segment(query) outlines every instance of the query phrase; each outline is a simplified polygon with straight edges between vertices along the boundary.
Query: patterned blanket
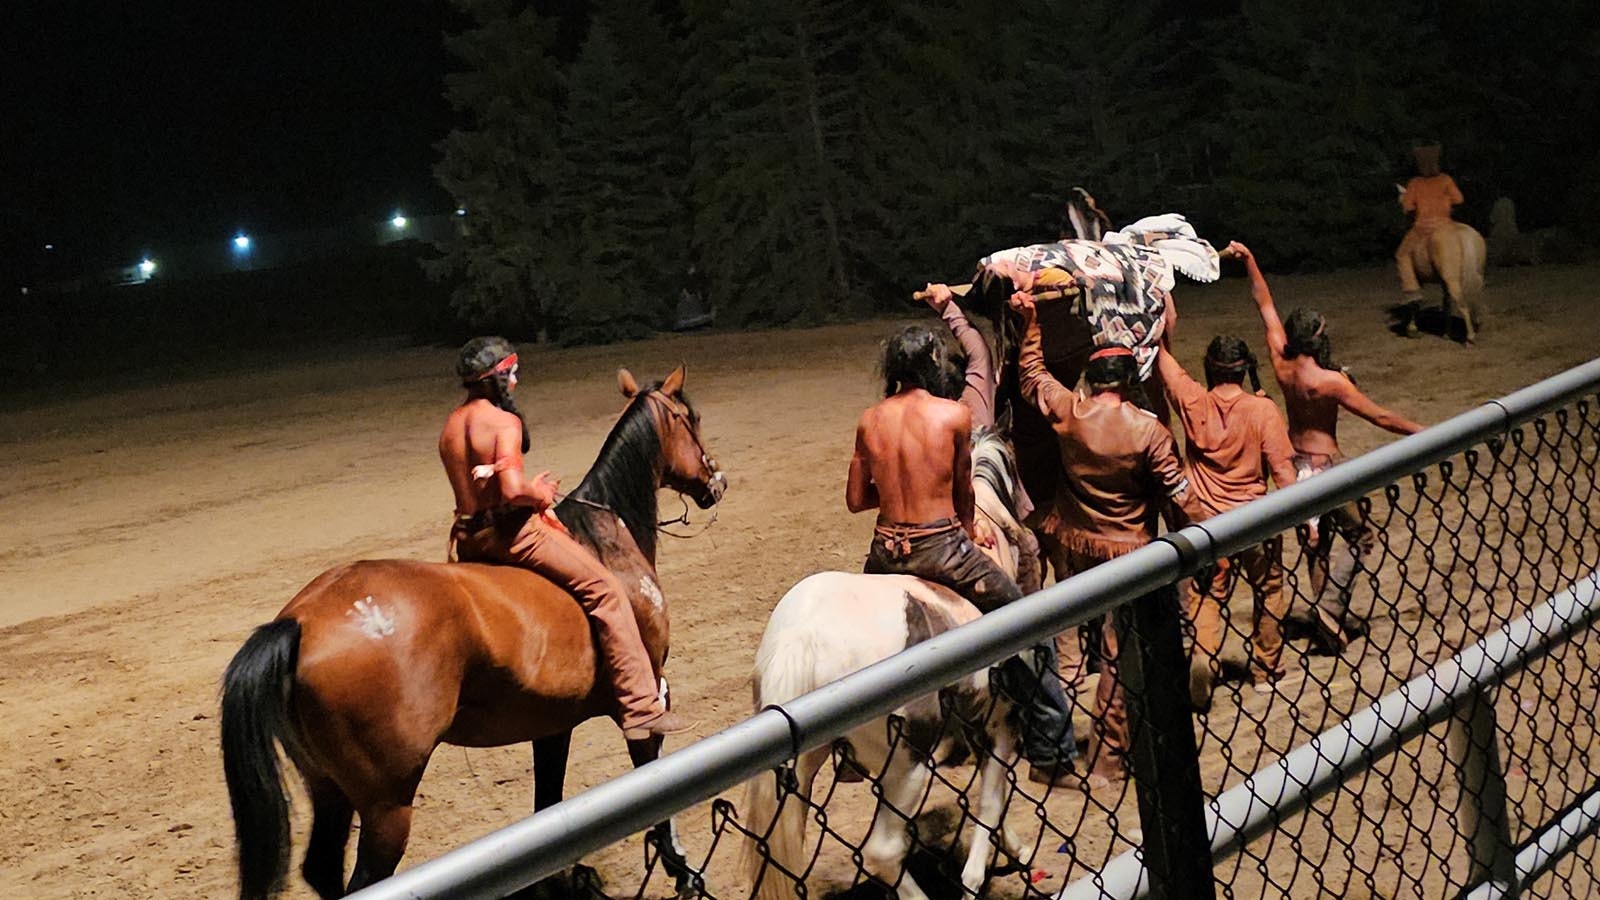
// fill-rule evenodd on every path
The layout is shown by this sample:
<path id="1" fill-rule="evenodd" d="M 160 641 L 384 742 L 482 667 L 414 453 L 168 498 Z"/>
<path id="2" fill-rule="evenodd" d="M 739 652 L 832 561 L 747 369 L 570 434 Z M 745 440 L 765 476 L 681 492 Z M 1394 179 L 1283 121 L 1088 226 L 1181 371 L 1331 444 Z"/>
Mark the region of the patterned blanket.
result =
<path id="1" fill-rule="evenodd" d="M 1212 282 L 1219 276 L 1219 257 L 1209 243 L 1199 237 L 1182 215 L 1170 214 L 1140 220 L 1098 242 L 1073 240 L 1011 248 L 980 259 L 979 277 L 997 275 L 1034 285 L 1034 290 L 1059 287 L 1067 280 L 1077 287 L 1073 310 L 1088 322 L 1097 346 L 1120 345 L 1133 348 L 1143 378 L 1155 367 L 1157 351 L 1165 326 L 1165 312 L 1176 282 L 1175 270 L 1197 281 Z M 1045 270 L 1055 270 L 1051 277 L 1040 277 Z"/>

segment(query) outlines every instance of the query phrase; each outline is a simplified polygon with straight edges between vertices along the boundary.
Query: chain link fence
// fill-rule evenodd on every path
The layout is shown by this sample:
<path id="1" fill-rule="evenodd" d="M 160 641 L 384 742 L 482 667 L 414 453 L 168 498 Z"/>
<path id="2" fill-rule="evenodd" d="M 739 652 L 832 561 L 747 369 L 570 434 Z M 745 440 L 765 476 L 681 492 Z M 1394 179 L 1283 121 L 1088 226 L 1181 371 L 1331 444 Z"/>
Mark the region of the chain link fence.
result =
<path id="1" fill-rule="evenodd" d="M 1593 363 L 1111 562 L 845 680 L 796 700 L 491 837 L 370 889 L 371 896 L 497 896 L 744 780 L 747 788 L 711 801 L 708 829 L 647 841 L 640 871 L 558 882 L 556 896 L 855 897 L 1208 897 L 1587 896 L 1595 893 L 1596 822 L 1600 820 L 1600 754 L 1595 735 L 1600 653 L 1591 627 L 1600 559 L 1600 407 L 1592 401 L 1600 366 Z M 1059 631 L 1058 679 L 1071 705 L 1076 774 L 1042 772 L 1019 756 L 1014 702 L 995 679 L 961 678 Z M 911 701 L 940 685 L 938 727 Z M 1127 703 L 1126 740 L 1118 732 L 1114 683 Z"/>

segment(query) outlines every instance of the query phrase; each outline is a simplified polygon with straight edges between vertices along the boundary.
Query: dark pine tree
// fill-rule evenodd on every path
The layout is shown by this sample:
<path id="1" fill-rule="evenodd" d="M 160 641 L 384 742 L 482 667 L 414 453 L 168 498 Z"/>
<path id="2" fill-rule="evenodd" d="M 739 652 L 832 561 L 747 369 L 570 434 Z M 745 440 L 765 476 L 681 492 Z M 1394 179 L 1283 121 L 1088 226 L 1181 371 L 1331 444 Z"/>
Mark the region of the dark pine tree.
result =
<path id="1" fill-rule="evenodd" d="M 587 35 L 568 73 L 569 91 L 561 118 L 561 152 L 555 203 L 560 228 L 553 245 L 559 251 L 550 271 L 559 288 L 553 331 L 562 342 L 591 342 L 641 336 L 665 325 L 688 264 L 689 238 L 687 136 L 677 108 L 676 50 L 659 16 L 626 0 L 608 0 L 595 7 Z"/>
<path id="2" fill-rule="evenodd" d="M 696 250 L 714 302 L 736 322 L 805 322 L 837 317 L 852 308 L 856 290 L 849 267 L 848 200 L 858 186 L 850 160 L 855 152 L 858 74 L 853 25 L 862 14 L 854 4 L 832 0 L 693 0 L 685 5 L 688 20 L 687 59 L 692 72 L 683 96 L 692 134 L 694 230 Z"/>
<path id="3" fill-rule="evenodd" d="M 532 11 L 508 0 L 450 0 L 471 24 L 463 31 L 446 37 L 446 46 L 466 67 L 445 77 L 446 97 L 465 122 L 438 145 L 441 156 L 434 175 L 463 211 L 457 238 L 440 245 L 441 257 L 431 265 L 436 272 L 460 274 L 462 280 L 452 299 L 460 318 L 475 327 L 531 335 L 544 331 L 555 292 L 549 279 L 552 221 L 552 173 L 555 169 L 559 72 L 550 50 L 555 28 Z"/>

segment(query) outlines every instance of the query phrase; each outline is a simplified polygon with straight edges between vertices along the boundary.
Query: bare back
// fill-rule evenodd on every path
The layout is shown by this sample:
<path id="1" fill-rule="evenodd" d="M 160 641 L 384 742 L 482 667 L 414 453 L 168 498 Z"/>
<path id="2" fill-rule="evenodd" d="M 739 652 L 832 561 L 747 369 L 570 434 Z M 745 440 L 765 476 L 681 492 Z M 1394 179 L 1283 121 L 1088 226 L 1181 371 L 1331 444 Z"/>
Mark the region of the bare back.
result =
<path id="1" fill-rule="evenodd" d="M 1311 357 L 1305 355 L 1283 360 L 1274 354 L 1274 373 L 1283 392 L 1290 442 L 1297 453 L 1337 455 L 1339 451 L 1337 436 L 1338 417 L 1346 390 L 1352 386 L 1344 373 L 1323 368 Z"/>
<path id="2" fill-rule="evenodd" d="M 882 521 L 912 524 L 957 518 L 970 528 L 972 513 L 970 442 L 971 413 L 958 402 L 938 398 L 918 388 L 891 396 L 865 411 L 858 425 L 855 455 L 852 460 L 847 500 L 852 512 L 877 507 Z"/>
<path id="3" fill-rule="evenodd" d="M 499 469 L 522 469 L 521 439 L 522 425 L 518 417 L 497 407 L 486 399 L 474 399 L 458 407 L 447 418 L 439 439 L 439 453 L 454 494 L 457 515 L 470 515 L 505 505 L 507 501 L 501 490 L 501 478 L 474 480 L 471 469 L 479 465 L 492 465 Z"/>

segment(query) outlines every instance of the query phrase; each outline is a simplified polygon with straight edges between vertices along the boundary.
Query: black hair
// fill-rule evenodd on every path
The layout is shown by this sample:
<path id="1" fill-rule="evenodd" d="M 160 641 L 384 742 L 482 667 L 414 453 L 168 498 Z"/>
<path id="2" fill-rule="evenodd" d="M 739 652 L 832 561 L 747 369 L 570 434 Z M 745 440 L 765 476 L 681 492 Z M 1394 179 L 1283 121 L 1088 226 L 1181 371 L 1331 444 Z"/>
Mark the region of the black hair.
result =
<path id="1" fill-rule="evenodd" d="M 487 336 L 470 339 L 459 351 L 456 372 L 471 399 L 487 399 L 497 407 L 516 416 L 522 424 L 522 450 L 525 454 L 530 449 L 531 441 L 525 418 L 514 402 L 510 382 L 510 370 L 494 372 L 496 365 L 516 352 L 515 347 L 502 337 Z"/>
<path id="2" fill-rule="evenodd" d="M 884 380 L 886 397 L 914 388 L 921 388 L 936 396 L 947 398 L 953 381 L 951 355 L 942 335 L 926 325 L 908 325 L 885 342 L 881 370 Z"/>
<path id="3" fill-rule="evenodd" d="M 1083 376 L 1093 395 L 1114 389 L 1126 400 L 1147 411 L 1151 410 L 1151 404 L 1140 379 L 1139 364 L 1133 355 L 1120 354 L 1091 358 L 1085 367 Z"/>
<path id="4" fill-rule="evenodd" d="M 1222 383 L 1241 384 L 1249 376 L 1253 391 L 1261 391 L 1256 358 L 1245 341 L 1232 335 L 1218 335 L 1208 344 L 1204 366 L 1208 389 Z"/>
<path id="5" fill-rule="evenodd" d="M 1284 323 L 1286 341 L 1283 354 L 1286 359 L 1309 355 L 1321 368 L 1336 371 L 1340 368 L 1331 360 L 1331 344 L 1326 332 L 1326 318 L 1317 311 L 1298 307 L 1290 313 Z"/>

